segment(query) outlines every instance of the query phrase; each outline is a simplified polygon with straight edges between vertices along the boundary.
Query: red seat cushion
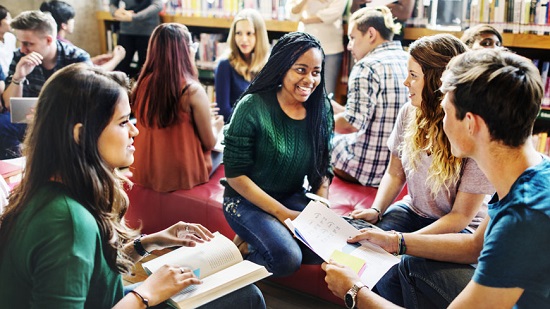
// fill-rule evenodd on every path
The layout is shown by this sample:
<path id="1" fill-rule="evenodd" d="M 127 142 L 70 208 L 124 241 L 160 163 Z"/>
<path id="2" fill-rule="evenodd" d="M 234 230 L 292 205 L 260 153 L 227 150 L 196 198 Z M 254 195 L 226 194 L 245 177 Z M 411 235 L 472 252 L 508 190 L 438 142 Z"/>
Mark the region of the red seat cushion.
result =
<path id="1" fill-rule="evenodd" d="M 235 235 L 225 219 L 222 208 L 224 187 L 220 183 L 220 179 L 224 177 L 224 168 L 222 164 L 212 176 L 209 182 L 195 187 L 189 190 L 181 190 L 168 193 L 160 193 L 139 185 L 135 185 L 128 192 L 130 206 L 125 217 L 128 225 L 138 229 L 141 225 L 142 233 L 152 233 L 166 228 L 181 220 L 188 222 L 199 223 L 212 231 L 218 231 L 231 239 Z M 352 184 L 335 177 L 330 187 L 329 199 L 333 210 L 340 215 L 346 215 L 356 208 L 369 208 L 373 201 L 377 191 L 375 187 L 368 187 L 357 184 Z M 334 296 L 328 289 L 324 280 L 325 275 L 319 265 L 303 265 L 296 273 L 288 277 L 280 278 L 271 278 L 270 280 L 300 291 L 307 293 L 341 305 L 343 301 Z M 406 192 L 404 189 L 398 199 L 402 198 Z"/>

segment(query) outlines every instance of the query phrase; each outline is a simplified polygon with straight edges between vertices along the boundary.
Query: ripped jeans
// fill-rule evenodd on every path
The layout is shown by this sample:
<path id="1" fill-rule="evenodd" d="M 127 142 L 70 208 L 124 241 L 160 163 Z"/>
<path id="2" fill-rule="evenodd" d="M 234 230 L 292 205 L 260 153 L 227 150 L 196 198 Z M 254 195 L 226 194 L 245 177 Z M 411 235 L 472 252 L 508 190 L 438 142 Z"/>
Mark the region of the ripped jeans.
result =
<path id="1" fill-rule="evenodd" d="M 312 251 L 295 238 L 283 223 L 273 216 L 267 213 L 244 198 L 240 197 L 224 197 L 223 209 L 225 217 L 232 229 L 245 241 L 249 244 L 249 249 L 250 253 L 246 259 L 264 266 L 275 276 L 281 277 L 290 275 L 297 271 L 301 264 L 320 264 L 324 261 Z M 290 209 L 298 211 L 302 211 L 310 200 L 303 194 L 306 192 L 299 192 L 291 196 L 278 201 Z"/>

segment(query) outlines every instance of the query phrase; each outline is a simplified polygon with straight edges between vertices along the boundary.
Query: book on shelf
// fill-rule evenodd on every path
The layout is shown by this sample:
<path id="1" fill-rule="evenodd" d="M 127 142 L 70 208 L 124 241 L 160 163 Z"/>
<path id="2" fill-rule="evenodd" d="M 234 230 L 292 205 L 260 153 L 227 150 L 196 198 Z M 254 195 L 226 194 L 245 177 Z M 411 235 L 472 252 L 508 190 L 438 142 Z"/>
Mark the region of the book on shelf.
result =
<path id="1" fill-rule="evenodd" d="M 542 133 L 533 134 L 532 139 L 533 146 L 534 146 L 537 151 L 546 155 L 549 155 L 550 151 L 550 138 L 548 138 L 548 133 L 546 132 L 540 132 Z"/>
<path id="2" fill-rule="evenodd" d="M 391 267 L 399 262 L 399 258 L 387 252 L 380 247 L 367 241 L 362 241 L 358 243 L 347 243 L 349 237 L 357 235 L 358 230 L 322 203 L 317 201 L 311 201 L 295 220 L 286 219 L 285 223 L 294 234 L 301 241 L 325 261 L 335 260 L 356 270 L 363 283 L 370 287 L 374 287 L 380 279 Z M 347 257 L 354 262 L 347 264 L 346 259 L 341 256 Z M 357 258 L 362 261 L 363 265 L 357 263 Z"/>
<path id="3" fill-rule="evenodd" d="M 548 0 L 465 0 L 461 2 L 467 4 L 466 13 L 466 18 L 462 28 L 468 28 L 480 23 L 487 23 L 491 25 L 501 32 L 508 32 L 516 34 L 522 33 L 527 34 L 547 35 L 550 31 L 550 24 L 548 10 Z"/>
<path id="4" fill-rule="evenodd" d="M 168 304 L 177 308 L 194 308 L 200 306 L 271 275 L 265 267 L 243 259 L 238 249 L 232 241 L 218 232 L 214 232 L 215 237 L 207 242 L 199 243 L 194 247 L 182 247 L 142 264 L 145 271 L 149 274 L 153 273 L 165 264 L 181 267 L 190 268 L 203 283 L 190 286 L 168 299 Z"/>

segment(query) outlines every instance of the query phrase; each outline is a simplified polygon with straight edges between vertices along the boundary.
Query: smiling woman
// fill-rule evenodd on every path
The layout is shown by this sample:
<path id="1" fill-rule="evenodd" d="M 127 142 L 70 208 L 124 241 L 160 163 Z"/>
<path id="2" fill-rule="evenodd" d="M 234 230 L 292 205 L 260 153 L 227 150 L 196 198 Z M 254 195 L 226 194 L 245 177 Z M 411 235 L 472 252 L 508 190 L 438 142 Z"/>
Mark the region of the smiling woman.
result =
<path id="1" fill-rule="evenodd" d="M 294 219 L 310 200 L 305 194 L 304 181 L 305 176 L 309 184 L 308 190 L 327 198 L 329 179 L 331 175 L 329 164 L 329 142 L 333 128 L 331 108 L 324 90 L 324 55 L 319 42 L 310 34 L 295 32 L 283 36 L 274 47 L 267 63 L 245 92 L 236 107 L 232 119 L 225 132 L 224 164 L 227 178 L 224 197 L 224 213 L 229 224 L 238 235 L 235 240 L 249 260 L 265 266 L 276 276 L 290 275 L 297 270 L 302 262 L 308 264 L 322 262 L 313 252 L 296 241 L 283 223 L 286 218 Z"/>
<path id="2" fill-rule="evenodd" d="M 162 231 L 138 237 L 139 231 L 128 228 L 123 219 L 128 207 L 128 199 L 123 186 L 130 182 L 118 173 L 118 167 L 130 165 L 133 161 L 133 139 L 139 132 L 129 120 L 130 108 L 127 94 L 128 88 L 126 75 L 119 73 L 110 73 L 82 64 L 74 64 L 56 72 L 45 85 L 38 101 L 35 115 L 27 133 L 25 144 L 26 166 L 22 181 L 14 190 L 5 211 L 0 218 L 0 297 L 7 308 L 58 308 L 63 307 L 86 308 L 139 308 L 156 305 L 189 286 L 202 283 L 192 272 L 182 272 L 179 267 L 165 265 L 128 294 L 124 295 L 121 274 L 130 270 L 134 263 L 149 251 L 175 246 L 193 246 L 198 242 L 209 241 L 214 235 L 201 225 L 179 222 Z M 242 308 L 265 308 L 263 297 L 255 286 L 251 285 L 225 296 L 222 301 L 212 301 L 209 308 L 221 308 L 229 304 Z"/>
<path id="3" fill-rule="evenodd" d="M 219 108 L 219 113 L 223 116 L 226 123 L 230 121 L 233 109 L 239 98 L 244 91 L 249 85 L 251 81 L 258 73 L 266 63 L 270 49 L 266 27 L 264 20 L 258 11 L 251 9 L 244 9 L 237 14 L 234 19 L 230 28 L 227 43 L 228 47 L 225 53 L 219 60 L 215 74 L 215 88 L 217 104 Z"/>

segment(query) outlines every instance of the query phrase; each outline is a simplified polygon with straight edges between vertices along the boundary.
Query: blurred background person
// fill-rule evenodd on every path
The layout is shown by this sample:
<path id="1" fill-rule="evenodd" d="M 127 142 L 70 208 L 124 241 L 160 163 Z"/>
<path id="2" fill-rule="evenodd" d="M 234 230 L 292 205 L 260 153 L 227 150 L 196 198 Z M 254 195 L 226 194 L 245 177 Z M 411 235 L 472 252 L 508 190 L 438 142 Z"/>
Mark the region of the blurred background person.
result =
<path id="1" fill-rule="evenodd" d="M 249 85 L 252 80 L 264 66 L 268 59 L 270 47 L 265 23 L 262 17 L 258 11 L 251 9 L 244 9 L 237 14 L 232 22 L 227 40 L 227 50 L 224 55 L 220 58 L 215 71 L 215 89 L 217 108 L 227 124 L 230 120 L 233 109 L 238 100 L 241 95 Z"/>
<path id="2" fill-rule="evenodd" d="M 325 69 L 324 73 L 325 79 L 325 86 L 327 94 L 334 94 L 340 77 L 340 71 L 344 49 L 343 35 L 344 37 L 342 22 L 343 16 L 348 0 L 289 0 L 286 5 L 292 19 L 299 20 L 299 24 L 298 31 L 303 31 L 313 35 L 320 41 L 325 55 Z"/>

